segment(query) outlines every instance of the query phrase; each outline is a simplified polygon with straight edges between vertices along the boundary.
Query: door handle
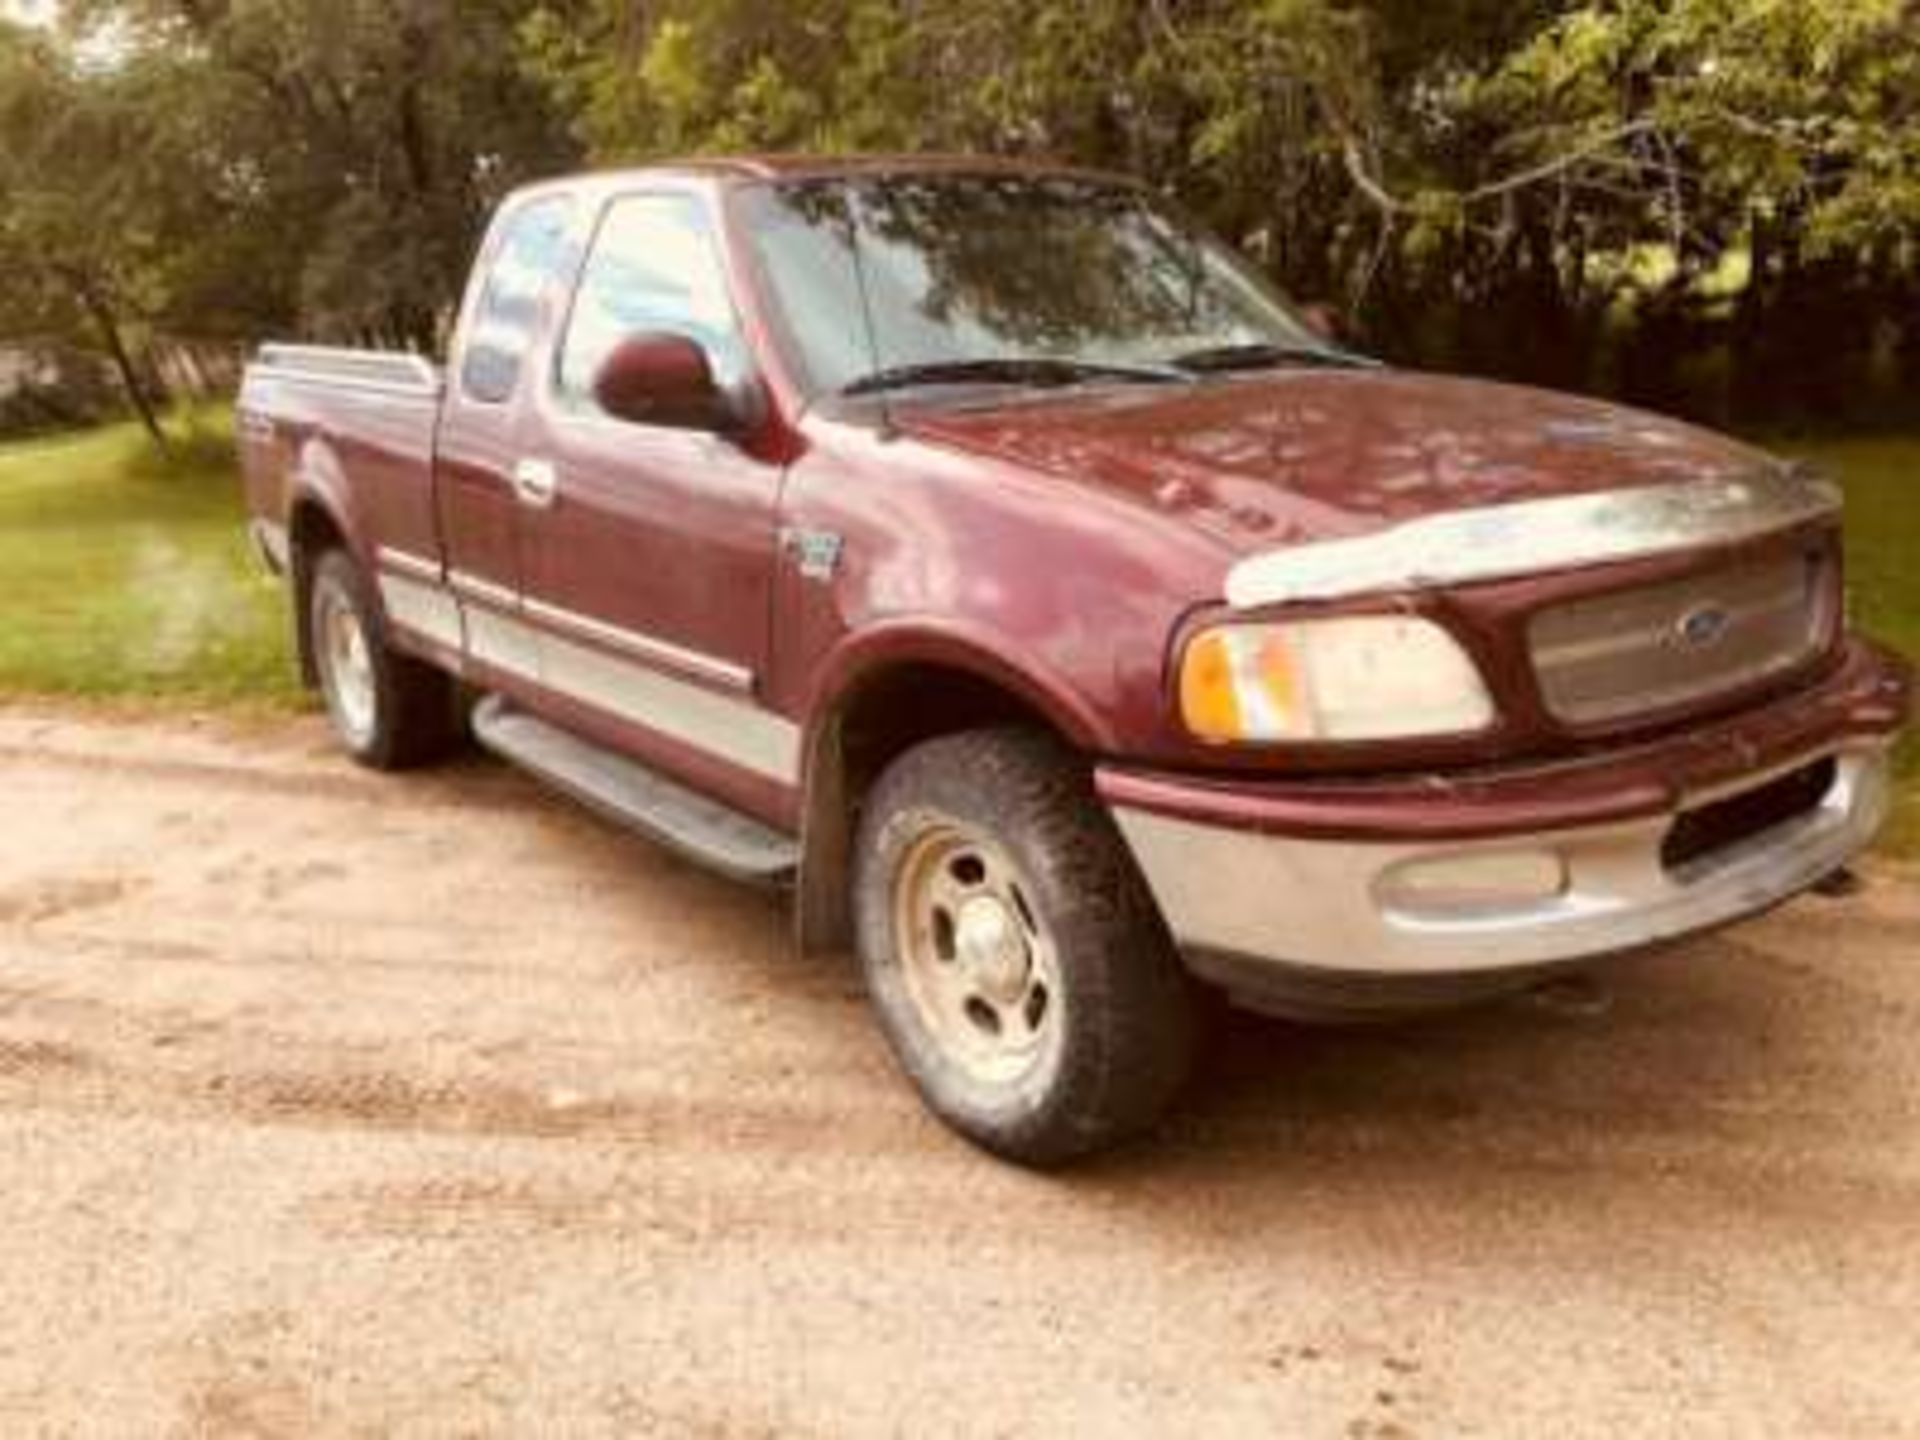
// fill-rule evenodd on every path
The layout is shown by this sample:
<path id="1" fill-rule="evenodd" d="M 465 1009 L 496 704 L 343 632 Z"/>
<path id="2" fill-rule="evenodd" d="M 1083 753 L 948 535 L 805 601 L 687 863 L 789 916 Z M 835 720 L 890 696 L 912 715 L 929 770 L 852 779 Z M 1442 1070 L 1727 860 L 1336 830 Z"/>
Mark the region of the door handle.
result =
<path id="1" fill-rule="evenodd" d="M 513 487 L 519 502 L 532 508 L 546 509 L 551 507 L 558 497 L 559 485 L 557 470 L 551 462 L 528 459 L 518 462 L 513 473 Z"/>

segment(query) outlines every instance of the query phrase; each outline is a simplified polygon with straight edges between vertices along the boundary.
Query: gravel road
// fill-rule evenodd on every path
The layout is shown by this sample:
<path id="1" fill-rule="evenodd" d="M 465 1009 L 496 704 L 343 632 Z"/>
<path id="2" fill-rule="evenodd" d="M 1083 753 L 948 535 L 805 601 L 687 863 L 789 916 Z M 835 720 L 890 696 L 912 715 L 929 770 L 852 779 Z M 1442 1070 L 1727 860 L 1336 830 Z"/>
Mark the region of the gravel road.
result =
<path id="1" fill-rule="evenodd" d="M 396 782 L 350 770 L 311 721 L 125 720 L 0 707 L 0 1432 L 135 1434 L 1198 1434 L 1369 1437 L 1452 1435 L 1920 1435 L 1920 882 L 1878 869 L 1856 899 L 1811 900 L 1729 935 L 1615 966 L 1602 993 L 1522 1002 L 1404 1029 L 1338 1035 L 1242 1019 L 1225 1026 L 1199 1094 L 1159 1142 L 1062 1179 L 1005 1170 L 946 1136 L 895 1079 L 847 963 L 796 959 L 777 903 L 706 877 L 480 761 Z"/>

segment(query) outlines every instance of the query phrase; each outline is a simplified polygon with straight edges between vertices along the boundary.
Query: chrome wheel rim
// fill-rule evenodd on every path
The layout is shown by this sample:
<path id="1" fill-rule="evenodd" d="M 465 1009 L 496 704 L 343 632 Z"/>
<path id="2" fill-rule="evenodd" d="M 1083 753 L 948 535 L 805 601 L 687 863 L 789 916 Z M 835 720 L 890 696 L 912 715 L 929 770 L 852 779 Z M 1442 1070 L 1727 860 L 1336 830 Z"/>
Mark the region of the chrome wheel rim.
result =
<path id="1" fill-rule="evenodd" d="M 958 826 L 941 826 L 918 838 L 901 862 L 894 892 L 895 932 L 905 986 L 921 1024 L 949 1059 L 975 1081 L 998 1085 L 1020 1080 L 1038 1065 L 1063 1024 L 1064 996 L 1057 951 L 1046 931 L 1025 879 L 1001 847 Z"/>
<path id="2" fill-rule="evenodd" d="M 330 710 L 342 734 L 356 747 L 366 744 L 374 732 L 377 708 L 377 692 L 371 650 L 363 622 L 349 599 L 336 586 L 324 586 L 314 600 L 316 653 Z"/>

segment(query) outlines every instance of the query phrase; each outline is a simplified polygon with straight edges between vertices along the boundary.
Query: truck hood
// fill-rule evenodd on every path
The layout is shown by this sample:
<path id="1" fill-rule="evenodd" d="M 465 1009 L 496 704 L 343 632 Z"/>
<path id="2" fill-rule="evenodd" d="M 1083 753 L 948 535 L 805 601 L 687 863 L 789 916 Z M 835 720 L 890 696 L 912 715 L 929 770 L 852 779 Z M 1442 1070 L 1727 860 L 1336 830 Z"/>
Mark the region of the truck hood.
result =
<path id="1" fill-rule="evenodd" d="M 895 427 L 925 442 L 985 455 L 1111 493 L 1207 532 L 1241 553 L 1292 543 L 1359 536 L 1439 512 L 1539 498 L 1748 475 L 1773 463 L 1760 452 L 1704 430 L 1634 410 L 1570 396 L 1496 383 L 1385 371 L 1292 371 L 1185 387 L 1078 392 L 980 409 L 900 409 Z"/>

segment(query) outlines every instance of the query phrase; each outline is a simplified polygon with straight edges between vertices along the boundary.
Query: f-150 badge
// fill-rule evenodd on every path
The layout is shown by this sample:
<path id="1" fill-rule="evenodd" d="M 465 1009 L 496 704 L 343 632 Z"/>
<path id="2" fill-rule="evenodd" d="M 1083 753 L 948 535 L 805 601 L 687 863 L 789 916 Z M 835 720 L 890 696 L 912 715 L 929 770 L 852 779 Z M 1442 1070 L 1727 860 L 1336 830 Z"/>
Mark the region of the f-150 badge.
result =
<path id="1" fill-rule="evenodd" d="M 783 548 L 796 561 L 800 574 L 807 579 L 820 582 L 829 582 L 836 576 L 845 548 L 844 537 L 833 532 L 789 528 L 783 535 Z"/>

